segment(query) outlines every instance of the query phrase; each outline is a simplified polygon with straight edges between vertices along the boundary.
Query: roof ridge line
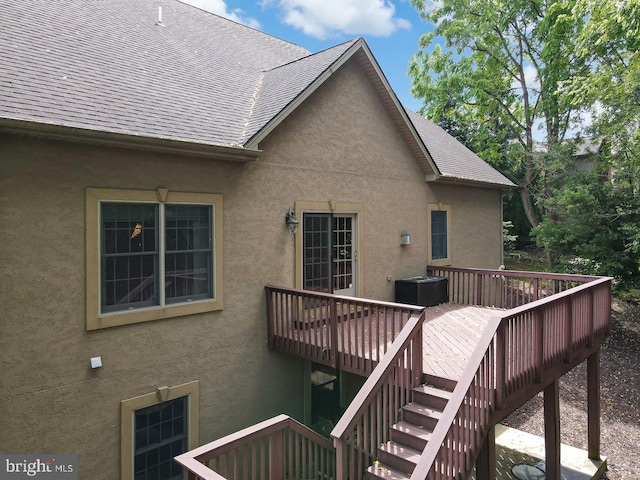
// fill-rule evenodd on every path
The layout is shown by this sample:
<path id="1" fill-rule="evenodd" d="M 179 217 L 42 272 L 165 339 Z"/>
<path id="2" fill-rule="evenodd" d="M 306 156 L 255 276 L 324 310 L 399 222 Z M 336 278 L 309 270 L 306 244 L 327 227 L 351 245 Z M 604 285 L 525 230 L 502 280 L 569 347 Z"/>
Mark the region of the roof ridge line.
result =
<path id="1" fill-rule="evenodd" d="M 310 53 L 310 54 L 291 61 L 277 66 L 272 68 L 268 70 L 264 70 L 263 73 L 271 72 L 281 68 L 304 60 L 309 58 L 339 47 L 343 46 L 349 43 L 353 44 L 358 41 L 362 37 L 358 37 L 324 49 L 317 52 Z"/>

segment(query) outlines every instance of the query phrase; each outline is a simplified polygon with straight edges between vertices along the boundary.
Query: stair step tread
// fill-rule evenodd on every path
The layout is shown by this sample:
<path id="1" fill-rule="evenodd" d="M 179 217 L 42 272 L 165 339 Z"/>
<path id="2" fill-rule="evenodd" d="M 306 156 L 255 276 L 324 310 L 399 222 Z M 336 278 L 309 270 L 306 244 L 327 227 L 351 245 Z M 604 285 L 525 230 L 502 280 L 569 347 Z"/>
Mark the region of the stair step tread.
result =
<path id="1" fill-rule="evenodd" d="M 393 441 L 389 441 L 384 444 L 380 446 L 380 450 L 384 451 L 395 456 L 408 461 L 415 464 L 419 461 L 422 452 L 399 443 Z"/>
<path id="2" fill-rule="evenodd" d="M 433 396 L 439 398 L 448 400 L 452 397 L 452 392 L 435 387 L 427 385 L 421 385 L 414 388 L 414 390 Z"/>
<path id="3" fill-rule="evenodd" d="M 442 410 L 436 408 L 430 407 L 414 402 L 412 402 L 402 407 L 403 409 L 417 413 L 421 415 L 428 416 L 436 419 L 440 418 L 442 414 Z"/>
<path id="4" fill-rule="evenodd" d="M 391 426 L 391 428 L 408 434 L 415 437 L 421 438 L 424 440 L 428 440 L 432 434 L 432 430 L 428 428 L 424 428 L 418 425 L 409 422 L 401 421 Z"/>
<path id="5" fill-rule="evenodd" d="M 367 468 L 367 472 L 377 477 L 387 480 L 409 480 L 410 474 L 400 471 L 382 463 L 377 462 L 373 465 Z"/>

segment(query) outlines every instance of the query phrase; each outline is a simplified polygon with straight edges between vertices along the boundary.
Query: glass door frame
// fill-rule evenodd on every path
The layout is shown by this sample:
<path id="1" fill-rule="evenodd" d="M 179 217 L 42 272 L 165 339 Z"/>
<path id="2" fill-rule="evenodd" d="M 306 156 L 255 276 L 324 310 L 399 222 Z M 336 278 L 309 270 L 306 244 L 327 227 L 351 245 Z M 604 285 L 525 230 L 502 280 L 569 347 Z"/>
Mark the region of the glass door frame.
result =
<path id="1" fill-rule="evenodd" d="M 363 214 L 364 208 L 362 204 L 354 203 L 346 203 L 330 201 L 326 202 L 295 202 L 295 209 L 296 216 L 301 222 L 295 237 L 295 288 L 304 289 L 303 278 L 304 280 L 304 243 L 303 239 L 304 233 L 304 213 L 326 214 L 338 216 L 353 215 L 353 220 L 352 224 L 353 236 L 352 242 L 353 248 L 353 296 L 361 296 L 363 282 L 362 281 L 362 250 Z"/>

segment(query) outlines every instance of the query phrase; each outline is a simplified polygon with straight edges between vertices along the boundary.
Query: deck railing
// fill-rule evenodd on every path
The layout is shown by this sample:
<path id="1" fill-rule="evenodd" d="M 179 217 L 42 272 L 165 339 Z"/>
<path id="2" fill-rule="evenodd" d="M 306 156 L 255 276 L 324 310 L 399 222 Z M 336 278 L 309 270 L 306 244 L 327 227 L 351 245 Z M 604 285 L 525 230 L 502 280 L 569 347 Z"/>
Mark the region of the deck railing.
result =
<path id="1" fill-rule="evenodd" d="M 175 458 L 184 468 L 184 479 L 223 480 L 274 480 L 295 479 L 326 480 L 335 478 L 335 451 L 330 441 L 286 415 L 280 415 L 190 451 Z"/>
<path id="2" fill-rule="evenodd" d="M 312 361 L 366 376 L 370 374 L 413 314 L 421 312 L 423 307 L 405 305 L 344 296 L 339 296 L 305 290 L 265 286 L 267 301 L 268 340 L 270 349 L 307 358 Z"/>
<path id="3" fill-rule="evenodd" d="M 411 476 L 412 480 L 426 480 L 455 479 L 470 472 L 496 408 L 503 408 L 506 401 L 520 394 L 522 398 L 515 400 L 524 403 L 529 397 L 534 384 L 541 384 L 546 376 L 557 378 L 576 358 L 581 361 L 593 345 L 608 333 L 611 327 L 610 309 L 611 278 L 565 276 L 554 278 L 546 274 L 494 271 L 463 271 L 459 269 L 441 269 L 438 273 L 446 273 L 455 280 L 449 296 L 461 303 L 481 304 L 499 298 L 510 303 L 518 303 L 535 297 L 539 299 L 504 311 L 489 323 L 449 401 L 433 434 Z M 489 292 L 503 292 L 498 296 L 492 296 L 484 289 L 489 282 Z"/>
<path id="4" fill-rule="evenodd" d="M 257 480 L 279 480 L 287 478 L 362 479 L 366 468 L 376 459 L 378 446 L 388 440 L 390 426 L 399 420 L 401 407 L 412 400 L 412 388 L 419 384 L 422 371 L 422 325 L 426 316 L 422 308 L 276 287 L 266 287 L 269 345 L 273 349 L 306 357 L 314 361 L 370 376 L 332 432 L 334 445 L 314 432 L 283 415 L 206 445 L 176 458 L 186 468 L 185 478 Z M 448 277 L 450 302 L 501 308 L 489 322 L 436 427 L 412 475 L 412 480 L 461 478 L 470 471 L 497 410 L 510 403 L 524 402 L 546 382 L 557 377 L 597 349 L 600 341 L 610 330 L 611 278 L 605 278 L 512 271 L 439 268 L 430 273 Z"/>
<path id="5" fill-rule="evenodd" d="M 377 458 L 378 447 L 390 439 L 390 427 L 400 420 L 401 407 L 412 401 L 412 390 L 422 382 L 422 328 L 425 318 L 424 312 L 411 317 L 402 331 L 392 344 L 386 355 L 368 378 L 331 433 L 336 448 L 337 466 L 337 480 L 362 478 L 364 470 Z"/>
<path id="6" fill-rule="evenodd" d="M 502 407 L 507 399 L 514 396 L 526 386 L 535 383 L 541 383 L 548 374 L 555 375 L 552 371 L 572 362 L 576 356 L 593 346 L 597 339 L 601 339 L 608 334 L 611 327 L 610 311 L 611 305 L 611 278 L 592 278 L 592 281 L 543 299 L 506 311 L 501 317 L 501 323 L 496 333 L 497 345 L 497 389 L 496 393 L 498 406 Z"/>
<path id="7" fill-rule="evenodd" d="M 509 309 L 524 305 L 570 289 L 588 282 L 593 281 L 595 277 L 578 275 L 500 270 L 472 269 L 447 267 L 429 267 L 429 275 L 448 277 L 449 297 L 450 303 L 457 304 L 477 305 Z"/>

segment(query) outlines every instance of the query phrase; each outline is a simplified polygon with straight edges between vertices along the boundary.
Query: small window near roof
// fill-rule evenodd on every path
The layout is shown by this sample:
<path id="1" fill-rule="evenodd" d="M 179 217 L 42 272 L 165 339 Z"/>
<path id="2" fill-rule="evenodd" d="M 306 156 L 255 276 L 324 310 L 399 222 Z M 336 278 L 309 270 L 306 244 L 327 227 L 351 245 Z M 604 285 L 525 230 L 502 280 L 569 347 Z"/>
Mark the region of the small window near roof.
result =
<path id="1" fill-rule="evenodd" d="M 431 236 L 432 242 L 432 260 L 438 260 L 448 258 L 447 239 L 447 212 L 442 210 L 436 211 L 435 210 L 431 212 L 431 220 L 432 232 Z"/>
<path id="2" fill-rule="evenodd" d="M 436 204 L 428 206 L 429 224 L 429 236 L 430 240 L 429 257 L 430 264 L 442 265 L 450 263 L 450 209 L 448 205 Z"/>

